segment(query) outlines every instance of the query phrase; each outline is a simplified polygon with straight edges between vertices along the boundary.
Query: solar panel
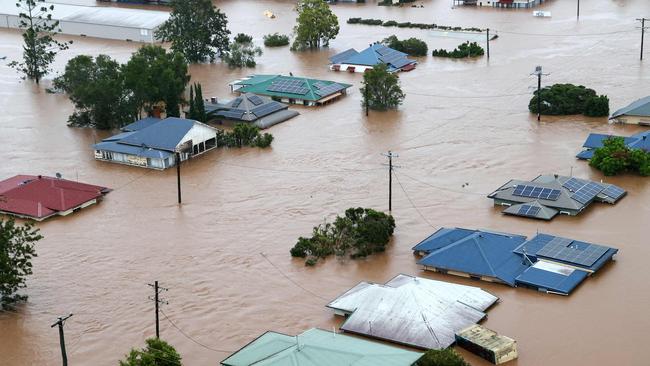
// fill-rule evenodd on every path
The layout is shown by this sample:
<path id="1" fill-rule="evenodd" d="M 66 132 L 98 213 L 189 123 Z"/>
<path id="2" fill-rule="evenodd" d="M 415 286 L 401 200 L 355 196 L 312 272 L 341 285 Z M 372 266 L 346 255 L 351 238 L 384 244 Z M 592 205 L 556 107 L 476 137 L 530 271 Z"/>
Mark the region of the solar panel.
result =
<path id="1" fill-rule="evenodd" d="M 588 203 L 596 197 L 604 188 L 603 186 L 597 183 L 593 182 L 589 182 L 575 192 L 571 197 L 573 199 L 578 202 L 583 204 L 583 205 Z"/>
<path id="2" fill-rule="evenodd" d="M 239 97 L 237 98 L 232 102 L 231 107 L 234 108 L 238 108 L 242 101 L 242 99 L 243 98 Z"/>
<path id="3" fill-rule="evenodd" d="M 601 193 L 606 195 L 614 200 L 617 200 L 627 193 L 626 192 L 626 191 L 614 185 L 608 185 Z"/>
<path id="4" fill-rule="evenodd" d="M 383 56 L 384 56 L 392 52 L 394 52 L 394 50 L 389 48 L 385 46 L 381 46 L 376 48 L 376 52 Z"/>
<path id="5" fill-rule="evenodd" d="M 402 58 L 402 59 L 396 61 L 392 63 L 394 67 L 399 68 L 401 68 L 411 63 L 412 63 L 412 61 L 406 58 Z"/>
<path id="6" fill-rule="evenodd" d="M 538 214 L 541 208 L 537 206 L 529 205 L 522 205 L 519 210 L 517 214 L 521 216 L 534 217 Z"/>
<path id="7" fill-rule="evenodd" d="M 285 105 L 282 104 L 277 102 L 272 102 L 255 108 L 250 111 L 258 118 L 261 118 L 277 111 L 285 108 Z"/>
<path id="8" fill-rule="evenodd" d="M 546 188 L 537 186 L 529 185 L 517 185 L 512 195 L 524 197 L 536 198 L 555 201 L 560 197 L 561 191 L 556 189 Z"/>
<path id="9" fill-rule="evenodd" d="M 264 100 L 258 96 L 256 95 L 249 95 L 248 98 L 250 102 L 257 106 L 264 103 Z"/>
<path id="10" fill-rule="evenodd" d="M 273 81 L 271 85 L 267 87 L 267 91 L 278 92 L 296 94 L 303 95 L 310 91 L 305 85 L 305 81 L 301 80 L 283 78 Z"/>
<path id="11" fill-rule="evenodd" d="M 588 246 L 580 248 L 576 245 L 570 245 L 575 241 L 568 239 L 556 237 L 550 241 L 541 249 L 537 252 L 537 256 L 545 257 L 583 266 L 590 267 L 610 249 L 608 247 L 592 244 L 584 244 Z"/>
<path id="12" fill-rule="evenodd" d="M 328 84 L 322 81 L 318 81 L 314 83 L 313 82 L 313 86 L 318 89 L 320 89 L 328 85 Z"/>
<path id="13" fill-rule="evenodd" d="M 575 178 L 570 178 L 570 179 L 566 181 L 563 185 L 563 187 L 569 189 L 571 192 L 575 192 L 581 188 L 588 183 L 588 182 Z"/>
<path id="14" fill-rule="evenodd" d="M 227 110 L 221 111 L 217 114 L 223 116 L 224 118 L 235 119 L 242 119 L 243 114 L 244 116 L 245 111 L 240 109 L 230 109 L 232 110 Z"/>
<path id="15" fill-rule="evenodd" d="M 328 85 L 320 88 L 321 89 L 316 90 L 315 93 L 322 97 L 330 95 L 342 90 L 346 88 L 345 86 L 337 83 L 332 83 Z"/>

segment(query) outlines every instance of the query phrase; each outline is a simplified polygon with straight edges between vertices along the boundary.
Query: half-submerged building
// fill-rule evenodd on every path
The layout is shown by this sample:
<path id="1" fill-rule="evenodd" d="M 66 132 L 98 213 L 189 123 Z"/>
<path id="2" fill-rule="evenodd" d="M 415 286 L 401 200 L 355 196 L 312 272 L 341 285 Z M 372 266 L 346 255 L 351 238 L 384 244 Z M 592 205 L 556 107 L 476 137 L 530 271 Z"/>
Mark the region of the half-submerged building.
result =
<path id="1" fill-rule="evenodd" d="M 95 159 L 110 162 L 161 170 L 177 165 L 176 152 L 182 161 L 197 156 L 217 147 L 217 129 L 206 125 L 197 121 L 172 117 L 161 119 L 150 117 L 135 122 L 122 128 L 122 133 L 105 139 L 93 146 Z"/>
<path id="2" fill-rule="evenodd" d="M 388 47 L 380 43 L 374 43 L 364 50 L 359 52 L 352 48 L 330 57 L 330 69 L 334 71 L 360 72 L 362 73 L 370 69 L 379 64 L 385 64 L 389 72 L 408 71 L 414 70 L 418 62 L 408 58 L 406 53 L 401 52 Z"/>
<path id="3" fill-rule="evenodd" d="M 589 276 L 597 271 L 613 258 L 619 249 L 540 233 L 528 241 L 525 236 L 481 230 L 473 230 L 461 228 L 442 228 L 412 248 L 416 254 L 422 256 L 418 263 L 426 270 L 508 285 L 514 287 L 527 287 L 543 292 L 567 295 Z"/>
<path id="4" fill-rule="evenodd" d="M 517 358 L 518 354 L 516 341 L 508 337 L 499 334 L 491 330 L 480 325 L 474 324 L 456 333 L 456 341 L 459 346 L 466 349 L 495 364 L 501 364 Z"/>
<path id="5" fill-rule="evenodd" d="M 579 159 L 588 160 L 593 157 L 595 150 L 604 146 L 604 141 L 610 138 L 619 137 L 624 139 L 624 144 L 630 149 L 639 149 L 650 153 L 650 131 L 645 131 L 628 137 L 593 133 L 590 134 L 583 145 L 583 150 L 575 156 Z"/>
<path id="6" fill-rule="evenodd" d="M 250 93 L 269 97 L 276 101 L 284 103 L 310 106 L 323 105 L 331 102 L 343 96 L 352 85 L 330 81 L 305 78 L 301 77 L 277 75 L 253 75 L 246 78 L 234 81 L 230 83 L 231 91 L 240 94 Z"/>
<path id="7" fill-rule="evenodd" d="M 298 111 L 289 110 L 287 105 L 268 98 L 249 93 L 245 93 L 230 101 L 222 104 L 215 101 L 205 104 L 205 109 L 210 119 L 209 123 L 249 123 L 263 129 L 285 121 L 299 115 Z"/>
<path id="8" fill-rule="evenodd" d="M 0 182 L 0 213 L 39 221 L 55 216 L 66 216 L 81 209 L 99 202 L 112 189 L 53 177 L 26 175 L 17 175 Z"/>
<path id="9" fill-rule="evenodd" d="M 603 202 L 613 204 L 625 195 L 626 191 L 619 187 L 612 184 L 599 183 L 573 177 L 554 175 L 541 175 L 531 181 L 511 180 L 487 196 L 494 200 L 494 205 L 507 206 L 503 213 L 518 216 L 546 220 L 550 220 L 558 214 L 564 214 L 573 216 L 577 215 L 594 202 Z"/>
<path id="10" fill-rule="evenodd" d="M 498 301 L 497 297 L 477 287 L 460 285 L 400 274 L 385 284 L 362 282 L 329 303 L 327 307 L 334 310 L 335 314 L 348 317 L 341 327 L 343 331 L 423 349 L 444 349 L 455 343 L 455 332 L 480 321 L 486 316 L 485 311 Z"/>
<path id="11" fill-rule="evenodd" d="M 635 124 L 639 125 L 650 126 L 650 96 L 647 96 L 636 101 L 616 111 L 611 115 L 610 120 L 620 123 L 629 124 Z"/>
<path id="12" fill-rule="evenodd" d="M 222 366 L 287 366 L 291 365 L 328 366 L 344 365 L 349 366 L 412 366 L 423 354 L 391 346 L 319 329 L 314 328 L 295 336 L 272 332 L 266 332 L 221 362 Z"/>

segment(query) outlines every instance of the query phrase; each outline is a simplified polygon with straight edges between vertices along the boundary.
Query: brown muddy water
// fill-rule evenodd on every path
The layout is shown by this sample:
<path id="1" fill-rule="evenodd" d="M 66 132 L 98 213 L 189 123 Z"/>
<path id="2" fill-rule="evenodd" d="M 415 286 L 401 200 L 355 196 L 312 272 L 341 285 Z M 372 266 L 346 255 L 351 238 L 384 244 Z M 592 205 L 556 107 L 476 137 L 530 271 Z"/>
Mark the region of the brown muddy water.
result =
<path id="1" fill-rule="evenodd" d="M 72 107 L 65 96 L 49 94 L 19 79 L 3 60 L 0 66 L 0 153 L 0 176 L 62 173 L 64 177 L 115 188 L 102 203 L 74 215 L 41 223 L 43 236 L 28 284 L 29 302 L 14 313 L 0 315 L 0 365 L 59 365 L 58 331 L 49 327 L 60 314 L 75 313 L 65 326 L 70 365 L 114 365 L 130 349 L 154 334 L 154 314 L 148 284 L 156 279 L 166 288 L 164 314 L 202 346 L 189 340 L 162 315 L 161 335 L 177 347 L 188 365 L 213 365 L 266 330 L 296 334 L 311 327 L 332 329 L 342 322 L 323 305 L 363 279 L 382 283 L 400 272 L 481 287 L 501 297 L 483 324 L 518 341 L 521 357 L 511 365 L 650 365 L 650 356 L 645 348 L 650 320 L 650 285 L 646 263 L 650 255 L 645 226 L 650 220 L 650 192 L 646 179 L 630 175 L 606 180 L 630 191 L 617 206 L 596 204 L 578 217 L 559 217 L 549 223 L 505 216 L 484 196 L 510 178 L 532 178 L 542 173 L 570 174 L 598 180 L 605 177 L 574 158 L 589 132 L 631 134 L 642 129 L 609 125 L 606 118 L 569 117 L 536 119 L 526 111 L 534 79 L 529 75 L 539 63 L 549 75 L 543 83 L 581 83 L 609 96 L 613 110 L 649 93 L 650 69 L 638 60 L 640 32 L 635 18 L 650 15 L 648 0 L 583 0 L 580 21 L 575 20 L 575 1 L 550 0 L 541 9 L 551 11 L 553 18 L 533 18 L 530 10 L 451 8 L 451 0 L 424 1 L 424 8 L 383 8 L 371 4 L 332 6 L 342 23 L 340 35 L 327 50 L 292 54 L 287 48 L 266 49 L 255 70 L 231 70 L 220 64 L 192 66 L 192 79 L 202 83 L 205 96 L 229 97 L 227 82 L 250 73 L 293 73 L 355 84 L 346 98 L 323 108 L 298 108 L 303 115 L 269 130 L 276 137 L 272 149 L 219 150 L 183 165 L 184 204 L 176 205 L 175 171 L 158 172 L 94 161 L 90 145 L 109 134 L 65 126 Z M 409 248 L 441 226 L 484 228 L 533 235 L 537 230 L 621 248 L 616 260 L 566 298 L 420 271 Z M 344 24 L 352 16 L 486 27 L 499 31 L 500 38 L 491 44 L 492 60 L 460 61 L 422 58 L 416 71 L 399 75 L 408 98 L 398 111 L 363 115 L 358 88 L 361 76 L 327 71 L 327 56 L 351 47 L 359 48 L 391 34 L 424 38 L 431 48 L 453 48 L 459 40 L 434 36 L 428 32 Z M 299 235 L 308 235 L 312 226 L 354 205 L 387 210 L 387 173 L 381 153 L 390 149 L 399 153 L 393 207 L 398 229 L 388 252 L 360 261 L 329 260 L 310 269 L 287 253 Z M 228 15 L 231 31 L 251 33 L 259 44 L 264 33 L 290 32 L 295 19 L 291 1 L 238 1 L 216 2 Z M 57 58 L 57 73 L 73 55 L 106 53 L 124 62 L 139 45 L 123 42 L 78 38 L 72 47 Z M 17 31 L 0 30 L 0 56 L 19 57 L 21 38 Z M 461 349 L 472 365 L 488 364 Z M 273 21 L 262 16 L 267 8 L 278 15 Z M 68 1 L 91 5 L 90 0 Z"/>

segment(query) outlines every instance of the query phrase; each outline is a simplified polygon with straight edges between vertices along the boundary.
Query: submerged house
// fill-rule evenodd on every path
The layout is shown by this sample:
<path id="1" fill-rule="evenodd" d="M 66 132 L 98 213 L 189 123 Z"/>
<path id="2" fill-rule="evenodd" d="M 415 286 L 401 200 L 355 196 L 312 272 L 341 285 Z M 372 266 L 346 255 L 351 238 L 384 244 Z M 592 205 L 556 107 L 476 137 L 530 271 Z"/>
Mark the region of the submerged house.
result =
<path id="1" fill-rule="evenodd" d="M 583 145 L 583 150 L 575 156 L 579 159 L 588 160 L 592 158 L 596 149 L 603 147 L 604 140 L 614 137 L 622 137 L 626 146 L 631 149 L 640 149 L 650 153 L 650 131 L 646 131 L 627 137 L 602 134 L 590 134 Z"/>
<path id="2" fill-rule="evenodd" d="M 217 147 L 217 129 L 206 125 L 197 121 L 172 117 L 161 119 L 150 117 L 135 122 L 122 128 L 122 133 L 105 139 L 93 146 L 95 159 L 110 162 L 162 170 L 176 165 L 176 153 L 178 153 L 181 162 Z"/>
<path id="3" fill-rule="evenodd" d="M 210 118 L 210 122 L 225 123 L 250 123 L 260 128 L 264 129 L 285 121 L 299 115 L 298 111 L 289 110 L 287 105 L 273 100 L 269 98 L 260 96 L 250 93 L 245 93 L 226 103 L 221 104 L 214 100 L 214 103 L 205 103 L 205 109 Z"/>
<path id="4" fill-rule="evenodd" d="M 650 96 L 648 96 L 631 103 L 631 104 L 616 111 L 611 115 L 610 120 L 620 123 L 650 126 Z"/>
<path id="5" fill-rule="evenodd" d="M 305 78 L 300 77 L 277 75 L 252 75 L 252 76 L 231 82 L 231 91 L 240 95 L 248 93 L 265 96 L 282 103 L 295 104 L 310 106 L 323 105 L 331 102 L 343 96 L 352 85 L 330 81 Z"/>
<path id="6" fill-rule="evenodd" d="M 426 270 L 503 284 L 515 287 L 526 287 L 549 293 L 567 295 L 589 276 L 597 271 L 613 258 L 618 249 L 545 234 L 538 234 L 530 240 L 521 235 L 459 228 L 442 228 L 412 248 L 414 253 L 422 257 L 418 263 Z"/>
<path id="7" fill-rule="evenodd" d="M 458 4 L 471 5 L 492 7 L 505 8 L 530 8 L 539 5 L 546 0 L 454 0 L 454 4 Z"/>
<path id="8" fill-rule="evenodd" d="M 508 207 L 502 212 L 505 214 L 545 220 L 550 220 L 558 214 L 564 214 L 573 216 L 577 215 L 594 202 L 602 202 L 614 204 L 626 194 L 625 190 L 612 184 L 600 183 L 573 177 L 554 175 L 541 175 L 531 181 L 511 180 L 487 196 L 494 200 L 494 204 Z"/>
<path id="9" fill-rule="evenodd" d="M 329 58 L 330 62 L 330 70 L 339 71 L 358 72 L 362 73 L 370 69 L 379 64 L 386 64 L 389 72 L 408 71 L 415 69 L 417 61 L 409 59 L 407 54 L 388 47 L 380 43 L 374 43 L 364 50 L 359 52 L 354 49 L 349 49 L 341 53 L 335 55 Z"/>
<path id="10" fill-rule="evenodd" d="M 110 192 L 109 188 L 71 181 L 53 177 L 26 175 L 17 175 L 0 182 L 0 214 L 4 214 L 39 221 L 55 216 L 65 216 L 84 208 L 97 203 L 102 200 L 103 196 Z"/>
<path id="11" fill-rule="evenodd" d="M 362 282 L 338 297 L 327 305 L 335 314 L 347 317 L 340 330 L 422 349 L 444 349 L 455 343 L 455 332 L 480 321 L 486 316 L 485 311 L 498 301 L 497 297 L 477 287 L 460 285 L 400 274 L 384 284 Z"/>
<path id="12" fill-rule="evenodd" d="M 341 365 L 352 366 L 412 366 L 423 354 L 379 343 L 368 341 L 345 335 L 314 328 L 295 336 L 272 332 L 266 332 L 221 362 L 222 366 L 288 366 L 292 365 L 327 366 Z"/>

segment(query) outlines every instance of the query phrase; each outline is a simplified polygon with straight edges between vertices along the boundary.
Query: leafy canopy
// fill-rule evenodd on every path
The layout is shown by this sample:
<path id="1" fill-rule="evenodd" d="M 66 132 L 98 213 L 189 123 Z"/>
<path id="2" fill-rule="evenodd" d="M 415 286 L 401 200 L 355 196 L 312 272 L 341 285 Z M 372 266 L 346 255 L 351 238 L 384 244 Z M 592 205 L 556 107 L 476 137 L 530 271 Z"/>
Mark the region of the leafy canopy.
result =
<path id="1" fill-rule="evenodd" d="M 313 49 L 329 45 L 329 41 L 333 39 L 338 35 L 340 27 L 336 16 L 331 10 L 325 0 L 300 0 L 296 7 L 298 13 L 297 22 L 294 31 L 296 35 L 292 48 L 293 50 Z"/>
<path id="2" fill-rule="evenodd" d="M 146 347 L 140 350 L 132 349 L 125 360 L 119 361 L 119 366 L 182 366 L 181 357 L 177 352 L 174 347 L 162 340 L 154 338 L 146 339 Z"/>
<path id="3" fill-rule="evenodd" d="M 223 58 L 230 68 L 255 67 L 256 65 L 255 57 L 262 56 L 262 48 L 255 46 L 252 42 L 252 36 L 240 33 L 234 38 L 234 43 L 230 46 L 230 50 L 225 53 Z"/>
<path id="4" fill-rule="evenodd" d="M 34 0 L 19 0 L 15 5 L 20 9 L 19 18 L 19 28 L 24 30 L 22 35 L 24 43 L 23 48 L 23 60 L 10 62 L 9 66 L 15 69 L 26 78 L 34 81 L 38 84 L 42 78 L 51 70 L 51 65 L 59 51 L 68 49 L 71 42 L 59 42 L 52 37 L 60 32 L 59 21 L 53 21 L 51 13 L 55 6 L 51 4 L 43 4 Z"/>
<path id="5" fill-rule="evenodd" d="M 191 63 L 212 62 L 227 51 L 229 47 L 229 36 L 230 32 L 227 28 L 227 16 L 214 6 L 211 0 L 172 0 L 170 4 L 172 10 L 169 19 L 155 32 L 155 37 L 163 41 L 172 43 L 172 50 L 181 54 Z"/>
<path id="6" fill-rule="evenodd" d="M 219 130 L 217 134 L 217 143 L 219 146 L 234 147 L 240 148 L 246 146 L 265 148 L 270 146 L 274 138 L 271 134 L 267 133 L 261 134 L 258 127 L 248 123 L 236 123 L 232 132 L 226 132 Z M 208 120 L 214 117 L 212 113 L 208 113 Z"/>
<path id="7" fill-rule="evenodd" d="M 428 48 L 427 44 L 423 41 L 416 38 L 411 38 L 403 40 L 399 40 L 395 35 L 391 35 L 391 36 L 383 40 L 382 43 L 388 47 L 407 54 L 411 56 L 426 56 L 428 53 Z"/>
<path id="8" fill-rule="evenodd" d="M 403 102 L 405 95 L 401 89 L 398 77 L 393 73 L 388 72 L 386 64 L 378 64 L 371 70 L 364 73 L 364 78 L 361 90 L 363 98 L 362 104 L 368 103 L 369 108 L 377 110 L 383 110 L 397 108 Z"/>
<path id="9" fill-rule="evenodd" d="M 484 49 L 476 42 L 470 42 L 468 41 L 461 44 L 451 52 L 444 49 L 435 50 L 432 52 L 432 56 L 440 57 L 457 58 L 461 58 L 476 57 L 484 55 Z"/>
<path id="10" fill-rule="evenodd" d="M 205 109 L 205 103 L 203 97 L 202 91 L 202 87 L 200 83 L 196 83 L 192 86 L 190 86 L 190 90 L 189 111 L 186 117 L 204 123 L 208 121 L 208 116 Z"/>
<path id="11" fill-rule="evenodd" d="M 552 86 L 543 88 L 539 94 L 536 90 L 533 97 L 529 103 L 529 110 L 533 113 L 537 113 L 538 96 L 541 97 L 541 115 L 567 115 L 582 114 L 593 117 L 606 116 L 609 114 L 609 100 L 605 95 L 598 96 L 594 90 L 587 88 L 582 85 L 578 86 L 571 84 L 556 84 Z"/>
<path id="12" fill-rule="evenodd" d="M 289 38 L 287 35 L 283 35 L 278 33 L 273 33 L 275 34 L 270 34 L 266 35 L 263 37 L 264 41 L 264 45 L 267 47 L 276 47 L 285 46 L 289 44 Z"/>
<path id="13" fill-rule="evenodd" d="M 603 141 L 603 146 L 596 149 L 590 163 L 591 166 L 602 171 L 607 176 L 611 176 L 628 171 L 635 172 L 643 176 L 650 176 L 650 153 L 640 149 L 630 149 L 625 144 L 624 138 L 620 137 L 612 137 Z"/>
<path id="14" fill-rule="evenodd" d="M 18 291 L 26 287 L 26 280 L 27 276 L 32 274 L 32 258 L 37 256 L 35 252 L 35 245 L 38 240 L 42 239 L 38 229 L 33 224 L 28 222 L 23 225 L 16 224 L 15 220 L 11 217 L 5 220 L 0 217 L 0 309 L 5 309 L 14 303 L 27 300 L 27 295 L 16 294 Z M 0 200 L 5 199 L 0 195 Z"/>
<path id="15" fill-rule="evenodd" d="M 430 350 L 425 353 L 415 364 L 415 366 L 472 366 L 467 362 L 457 353 L 451 348 L 440 350 Z"/>
<path id="16" fill-rule="evenodd" d="M 306 258 L 306 265 L 313 265 L 321 258 L 334 254 L 341 256 L 348 255 L 352 258 L 361 258 L 377 252 L 383 252 L 394 231 L 395 222 L 392 216 L 375 210 L 359 207 L 346 210 L 344 216 L 337 216 L 333 223 L 324 223 L 313 228 L 312 236 L 308 238 L 300 237 L 294 247 L 290 250 L 290 254 L 294 257 Z"/>

